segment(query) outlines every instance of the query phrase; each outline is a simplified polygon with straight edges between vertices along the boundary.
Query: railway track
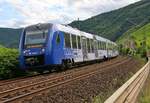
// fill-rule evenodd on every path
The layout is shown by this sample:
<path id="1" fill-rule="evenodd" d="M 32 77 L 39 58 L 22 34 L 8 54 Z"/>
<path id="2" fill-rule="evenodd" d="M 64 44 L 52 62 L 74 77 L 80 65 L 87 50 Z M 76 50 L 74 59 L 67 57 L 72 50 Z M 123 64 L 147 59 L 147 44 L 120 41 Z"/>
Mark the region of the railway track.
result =
<path id="1" fill-rule="evenodd" d="M 15 87 L 12 89 L 5 90 L 1 92 L 0 93 L 0 103 L 9 103 L 11 102 L 16 103 L 21 102 L 27 99 L 30 99 L 36 95 L 40 93 L 45 92 L 49 89 L 55 87 L 65 84 L 70 83 L 72 81 L 85 78 L 93 75 L 97 73 L 102 72 L 108 70 L 113 67 L 119 65 L 120 65 L 126 62 L 130 61 L 130 59 L 125 58 L 121 60 L 121 63 L 119 59 L 101 67 L 103 69 L 99 69 L 98 67 L 93 68 L 95 69 L 90 69 L 87 71 L 83 69 L 79 71 L 76 71 L 73 73 L 70 72 L 57 77 L 52 78 L 48 78 L 44 80 L 43 80 L 33 83 L 26 85 L 28 84 L 21 86 Z M 89 65 L 88 67 L 90 67 Z M 11 84 L 10 86 L 12 86 Z M 115 65 L 112 65 L 113 64 Z"/>
<path id="2" fill-rule="evenodd" d="M 20 87 L 26 85 L 27 83 L 27 85 L 35 83 L 38 81 L 42 81 L 50 78 L 53 78 L 60 75 L 61 74 L 63 76 L 65 74 L 71 73 L 73 71 L 77 71 L 83 69 L 83 70 L 87 68 L 87 66 L 83 66 L 85 67 L 79 67 L 79 69 L 76 69 L 75 67 L 75 69 L 60 73 L 54 73 L 50 75 L 47 74 L 41 75 L 30 77 L 25 77 L 17 79 L 11 80 L 7 80 L 0 82 L 0 93 L 4 91 L 7 91 L 9 89 L 14 89 L 14 87 L 17 88 L 15 87 Z M 111 65 L 116 62 L 120 61 L 120 59 L 125 59 L 128 57 L 125 57 L 121 58 L 123 57 L 119 57 L 115 59 L 110 61 L 111 62 L 105 62 L 101 63 L 102 67 L 104 67 L 110 65 Z"/>

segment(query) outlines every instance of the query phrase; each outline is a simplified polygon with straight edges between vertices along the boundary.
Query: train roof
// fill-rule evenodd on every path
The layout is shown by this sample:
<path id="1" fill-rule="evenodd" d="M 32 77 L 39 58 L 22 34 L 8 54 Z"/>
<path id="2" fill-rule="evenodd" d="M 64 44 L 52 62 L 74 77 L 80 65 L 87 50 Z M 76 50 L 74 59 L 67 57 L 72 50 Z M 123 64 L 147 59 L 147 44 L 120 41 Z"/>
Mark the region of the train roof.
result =
<path id="1" fill-rule="evenodd" d="M 58 24 L 54 24 L 57 29 L 64 32 L 70 33 L 74 35 L 78 35 L 87 37 L 88 38 L 93 39 L 94 37 L 98 40 L 111 43 L 113 44 L 117 44 L 107 39 L 97 35 L 89 33 L 84 32 L 79 30 L 75 28 L 70 27 L 72 26 Z"/>
<path id="2" fill-rule="evenodd" d="M 44 24 L 39 23 L 37 24 L 36 24 L 25 27 L 25 29 L 30 31 L 31 29 L 31 31 L 37 29 L 37 27 L 40 27 L 40 29 L 51 28 L 53 25 L 49 23 L 42 23 Z"/>
<path id="3" fill-rule="evenodd" d="M 94 37 L 94 35 L 97 40 L 106 41 L 107 39 L 101 37 L 93 34 L 84 32 L 79 30 L 75 28 L 71 28 L 73 27 L 67 25 L 55 24 L 55 27 L 59 30 L 65 32 L 70 33 L 74 35 L 78 35 L 87 37 L 88 38 L 93 39 Z"/>
<path id="4" fill-rule="evenodd" d="M 84 37 L 92 39 L 95 38 L 98 40 L 111 43 L 116 45 L 117 44 L 107 39 L 97 35 L 89 33 L 84 32 L 72 27 L 68 25 L 57 24 L 47 23 L 41 23 L 43 24 L 40 23 L 38 24 L 32 25 L 25 28 L 32 28 L 32 26 L 41 25 L 42 26 L 43 25 L 48 26 L 48 24 L 50 28 L 53 24 L 53 26 L 54 28 L 64 32 L 73 34 L 74 35 L 84 36 Z"/>

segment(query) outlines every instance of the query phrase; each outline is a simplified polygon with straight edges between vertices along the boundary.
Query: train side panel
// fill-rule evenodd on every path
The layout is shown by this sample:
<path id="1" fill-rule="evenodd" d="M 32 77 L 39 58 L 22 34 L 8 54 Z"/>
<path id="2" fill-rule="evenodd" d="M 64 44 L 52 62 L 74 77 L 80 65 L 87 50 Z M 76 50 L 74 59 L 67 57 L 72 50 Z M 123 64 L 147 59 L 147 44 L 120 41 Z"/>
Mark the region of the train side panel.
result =
<path id="1" fill-rule="evenodd" d="M 64 59 L 64 51 L 65 53 L 64 46 L 64 37 L 62 32 L 56 31 L 53 33 L 52 46 L 52 50 L 51 55 L 53 55 L 49 58 L 52 58 L 52 63 L 50 64 L 57 65 L 60 64 L 58 65 L 62 64 L 62 60 Z"/>

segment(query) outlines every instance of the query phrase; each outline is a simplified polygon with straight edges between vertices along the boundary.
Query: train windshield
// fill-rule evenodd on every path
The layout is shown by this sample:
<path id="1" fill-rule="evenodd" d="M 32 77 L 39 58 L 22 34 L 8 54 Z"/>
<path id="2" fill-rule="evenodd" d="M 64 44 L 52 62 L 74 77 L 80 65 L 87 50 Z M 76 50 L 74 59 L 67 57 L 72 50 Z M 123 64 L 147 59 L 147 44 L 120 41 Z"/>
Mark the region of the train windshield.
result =
<path id="1" fill-rule="evenodd" d="M 45 43 L 47 37 L 48 31 L 49 30 L 45 30 L 43 31 L 30 31 L 28 32 L 27 30 L 26 34 L 25 45 L 30 45 L 37 44 L 41 44 Z"/>
<path id="2" fill-rule="evenodd" d="M 25 46 L 28 47 L 39 46 L 43 46 L 45 44 L 48 33 L 48 30 L 43 30 L 39 31 L 41 30 L 37 30 L 35 31 L 26 31 L 25 42 Z"/>
<path id="3" fill-rule="evenodd" d="M 46 41 L 48 34 L 48 28 L 43 28 L 39 26 L 35 26 L 33 27 L 27 28 L 25 31 L 25 47 L 27 48 L 36 47 L 40 47 L 45 46 L 43 45 L 47 42 Z"/>

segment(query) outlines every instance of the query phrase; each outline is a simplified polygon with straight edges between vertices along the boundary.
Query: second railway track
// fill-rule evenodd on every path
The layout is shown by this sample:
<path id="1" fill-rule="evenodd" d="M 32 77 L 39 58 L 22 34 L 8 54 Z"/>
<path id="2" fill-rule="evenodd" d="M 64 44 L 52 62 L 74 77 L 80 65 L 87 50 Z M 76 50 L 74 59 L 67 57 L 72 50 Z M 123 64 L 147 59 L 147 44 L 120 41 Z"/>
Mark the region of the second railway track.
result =
<path id="1" fill-rule="evenodd" d="M 102 69 L 100 69 L 97 67 L 96 67 L 93 69 L 91 69 L 87 70 L 87 71 L 83 69 L 79 71 L 75 71 L 74 73 L 70 73 L 70 72 L 57 77 L 50 78 L 32 83 L 31 83 L 24 85 L 16 87 L 13 89 L 3 90 L 5 91 L 0 92 L 0 102 L 3 103 L 21 102 L 25 100 L 26 99 L 34 97 L 37 93 L 41 92 L 45 91 L 44 92 L 48 89 L 62 85 L 70 82 L 76 80 L 88 77 L 97 73 L 102 72 L 106 70 L 108 70 L 113 67 L 119 65 L 123 64 L 124 63 L 129 61 L 131 59 L 124 58 L 123 59 L 119 59 L 115 61 L 115 60 L 110 63 L 109 63 L 106 65 L 101 66 Z M 91 65 L 91 66 L 95 66 L 93 65 L 95 64 Z M 9 85 L 12 86 L 14 85 Z M 90 68 L 90 66 L 88 67 Z"/>

